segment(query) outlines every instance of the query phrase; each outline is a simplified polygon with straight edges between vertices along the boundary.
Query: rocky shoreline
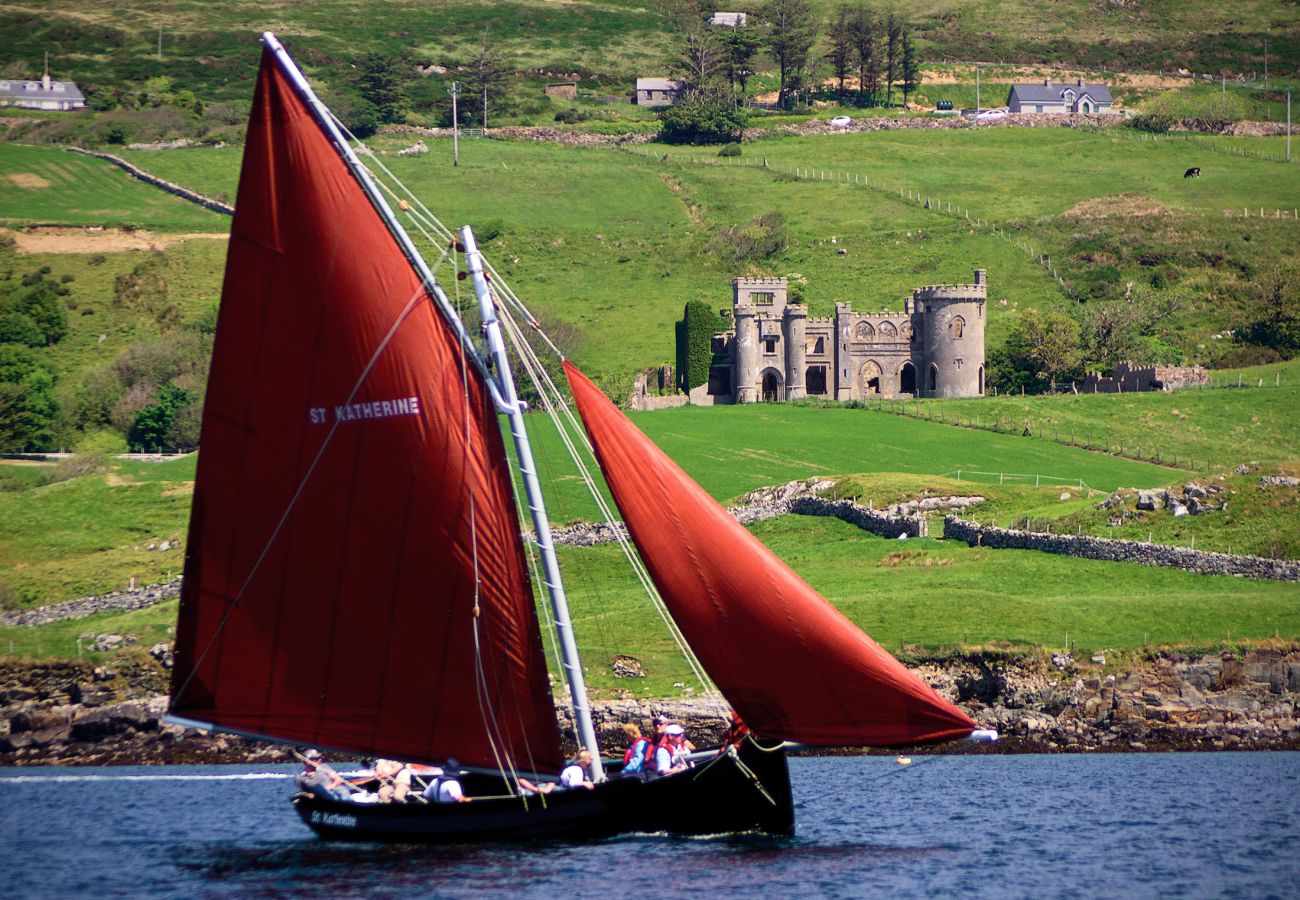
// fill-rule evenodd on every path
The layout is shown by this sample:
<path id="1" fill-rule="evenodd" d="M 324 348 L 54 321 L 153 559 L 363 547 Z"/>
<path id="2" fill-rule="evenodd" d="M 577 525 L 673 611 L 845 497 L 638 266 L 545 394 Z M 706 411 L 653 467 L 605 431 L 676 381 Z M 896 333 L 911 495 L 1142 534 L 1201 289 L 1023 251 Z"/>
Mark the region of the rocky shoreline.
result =
<path id="1" fill-rule="evenodd" d="M 947 745 L 928 752 L 1035 753 L 1198 750 L 1300 750 L 1300 644 L 1277 642 L 1252 648 L 1192 655 L 1160 650 L 1122 664 L 1096 656 L 1089 660 L 984 652 L 919 660 L 911 668 L 982 723 L 1000 730 L 1003 739 L 994 745 Z M 164 723 L 167 656 L 156 659 L 118 658 L 108 663 L 9 663 L 0 668 L 0 766 L 230 763 L 292 762 L 291 748 Z M 720 740 L 724 725 L 717 707 L 699 699 L 609 699 L 592 704 L 597 730 L 607 755 L 623 748 L 621 724 L 664 713 L 684 723 L 700 747 Z M 812 753 L 896 752 L 845 748 Z M 560 711 L 561 730 L 571 730 L 567 709 Z M 910 753 L 925 753 L 929 748 L 907 748 Z"/>

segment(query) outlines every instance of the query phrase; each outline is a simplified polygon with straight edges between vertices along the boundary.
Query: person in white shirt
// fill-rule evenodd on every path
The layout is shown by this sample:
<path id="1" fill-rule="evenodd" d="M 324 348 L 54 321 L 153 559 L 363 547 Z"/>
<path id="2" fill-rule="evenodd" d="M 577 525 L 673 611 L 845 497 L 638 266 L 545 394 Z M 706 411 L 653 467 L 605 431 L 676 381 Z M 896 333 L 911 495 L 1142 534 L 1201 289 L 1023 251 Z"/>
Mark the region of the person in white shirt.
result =
<path id="1" fill-rule="evenodd" d="M 688 758 L 689 751 L 682 726 L 674 723 L 666 727 L 663 740 L 658 747 L 655 755 L 656 771 L 659 776 L 667 775 L 682 771 L 690 766 Z"/>
<path id="2" fill-rule="evenodd" d="M 455 803 L 470 802 L 471 798 L 465 795 L 458 779 L 466 773 L 460 769 L 458 762 L 454 759 L 449 761 L 442 771 L 426 789 L 424 793 L 425 797 L 437 803 Z"/>
<path id="3" fill-rule="evenodd" d="M 561 784 L 565 789 L 575 789 L 580 787 L 590 789 L 594 788 L 594 783 L 591 776 L 592 754 L 585 748 L 580 750 L 575 759 L 562 770 L 560 778 Z"/>

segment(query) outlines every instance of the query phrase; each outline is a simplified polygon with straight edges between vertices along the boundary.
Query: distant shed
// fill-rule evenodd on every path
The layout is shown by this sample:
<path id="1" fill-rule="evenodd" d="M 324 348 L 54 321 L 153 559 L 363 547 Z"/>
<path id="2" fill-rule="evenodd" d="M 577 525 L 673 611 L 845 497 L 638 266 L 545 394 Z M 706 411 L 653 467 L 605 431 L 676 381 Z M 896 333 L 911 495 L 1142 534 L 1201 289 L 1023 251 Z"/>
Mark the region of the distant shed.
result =
<path id="1" fill-rule="evenodd" d="M 578 81 L 564 81 L 547 84 L 544 88 L 545 95 L 550 98 L 564 100 L 576 100 L 578 92 Z"/>

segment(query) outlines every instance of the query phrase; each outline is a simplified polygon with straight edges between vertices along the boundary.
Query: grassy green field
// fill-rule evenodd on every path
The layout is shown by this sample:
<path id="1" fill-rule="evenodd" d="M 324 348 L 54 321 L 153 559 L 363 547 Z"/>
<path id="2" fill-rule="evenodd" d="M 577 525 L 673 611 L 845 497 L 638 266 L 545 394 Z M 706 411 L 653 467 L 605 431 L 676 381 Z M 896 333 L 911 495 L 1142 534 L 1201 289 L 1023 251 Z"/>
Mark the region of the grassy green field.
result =
<path id="1" fill-rule="evenodd" d="M 128 226 L 164 232 L 207 232 L 228 230 L 230 218 L 213 212 L 149 186 L 104 161 L 58 150 L 0 142 L 0 218 L 0 227 L 38 224 Z"/>

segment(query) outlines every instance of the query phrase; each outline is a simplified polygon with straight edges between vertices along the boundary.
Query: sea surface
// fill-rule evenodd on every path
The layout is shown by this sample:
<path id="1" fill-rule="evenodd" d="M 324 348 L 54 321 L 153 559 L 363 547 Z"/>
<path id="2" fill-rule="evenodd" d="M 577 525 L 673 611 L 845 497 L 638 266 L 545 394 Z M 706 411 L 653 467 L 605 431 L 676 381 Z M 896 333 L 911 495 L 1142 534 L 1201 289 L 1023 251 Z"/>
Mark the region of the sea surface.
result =
<path id="1" fill-rule="evenodd" d="M 7 872 L 5 894 L 14 897 L 218 897 L 307 896 L 446 897 L 493 894 L 539 897 L 807 897 L 1300 897 L 1300 753 L 914 757 L 910 766 L 882 757 L 792 758 L 799 833 L 792 839 L 631 837 L 584 843 L 477 845 L 445 848 L 327 844 L 312 836 L 289 806 L 292 767 L 211 766 L 0 769 L 0 848 Z"/>

